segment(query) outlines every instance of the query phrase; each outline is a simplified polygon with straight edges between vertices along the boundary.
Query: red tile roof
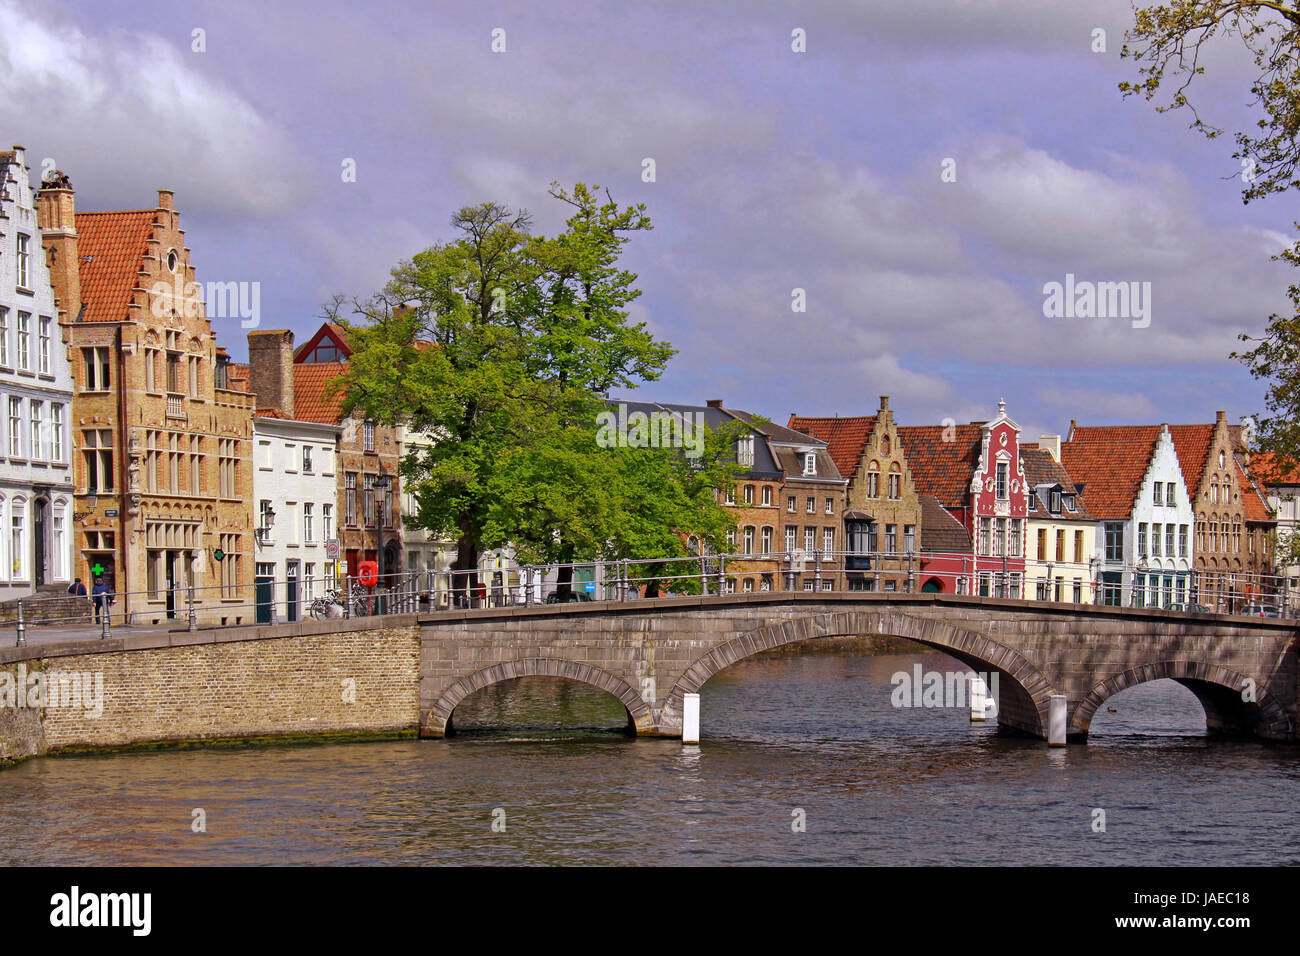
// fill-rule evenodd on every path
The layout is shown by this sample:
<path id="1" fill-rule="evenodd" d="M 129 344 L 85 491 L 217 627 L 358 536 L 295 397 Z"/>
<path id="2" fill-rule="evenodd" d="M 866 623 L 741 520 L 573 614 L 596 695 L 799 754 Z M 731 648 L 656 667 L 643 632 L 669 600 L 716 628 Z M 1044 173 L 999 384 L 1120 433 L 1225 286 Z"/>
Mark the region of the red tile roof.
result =
<path id="1" fill-rule="evenodd" d="M 249 364 L 227 363 L 226 372 L 227 389 L 233 391 L 251 392 L 251 372 Z"/>
<path id="2" fill-rule="evenodd" d="M 1287 468 L 1282 468 L 1278 466 L 1276 457 L 1270 452 L 1256 452 L 1251 457 L 1250 471 L 1259 480 L 1267 485 L 1300 485 L 1300 464 Z"/>
<path id="3" fill-rule="evenodd" d="M 76 213 L 75 222 L 79 237 L 80 277 L 82 301 L 87 305 L 82 320 L 88 322 L 123 321 L 127 319 L 132 290 L 137 286 L 148 239 L 153 233 L 155 211 L 151 210 Z"/>
<path id="4" fill-rule="evenodd" d="M 1091 440 L 1062 443 L 1061 461 L 1076 486 L 1083 485 L 1082 493 L 1093 518 L 1100 520 L 1120 520 L 1130 517 L 1152 457 L 1160 431 L 1158 427 L 1149 434 L 1134 431 L 1126 426 L 1112 429 L 1088 429 Z"/>
<path id="5" fill-rule="evenodd" d="M 1240 491 L 1243 501 L 1246 520 L 1252 522 L 1272 522 L 1276 520 L 1263 497 L 1259 488 L 1248 473 L 1246 468 L 1240 459 L 1234 456 Z"/>
<path id="6" fill-rule="evenodd" d="M 1194 497 L 1198 492 L 1213 440 L 1214 424 L 1169 425 L 1179 464 L 1189 496 Z M 1070 437 L 1070 442 L 1107 441 L 1119 440 L 1156 441 L 1162 428 L 1158 425 L 1132 425 L 1128 426 L 1098 426 L 1090 427 L 1076 426 Z"/>
<path id="7" fill-rule="evenodd" d="M 341 409 L 343 398 L 343 390 L 333 388 L 333 381 L 350 370 L 348 363 L 311 363 L 294 365 L 294 419 L 335 424 L 341 422 Z"/>
<path id="8" fill-rule="evenodd" d="M 970 485 L 979 461 L 982 433 L 980 423 L 954 426 L 899 426 L 897 430 L 919 496 L 932 495 L 946 508 L 962 507 L 967 505 Z"/>
<path id="9" fill-rule="evenodd" d="M 863 451 L 875 424 L 876 416 L 825 417 L 804 417 L 791 414 L 787 427 L 825 441 L 832 459 L 843 477 L 850 478 L 856 475 Z"/>

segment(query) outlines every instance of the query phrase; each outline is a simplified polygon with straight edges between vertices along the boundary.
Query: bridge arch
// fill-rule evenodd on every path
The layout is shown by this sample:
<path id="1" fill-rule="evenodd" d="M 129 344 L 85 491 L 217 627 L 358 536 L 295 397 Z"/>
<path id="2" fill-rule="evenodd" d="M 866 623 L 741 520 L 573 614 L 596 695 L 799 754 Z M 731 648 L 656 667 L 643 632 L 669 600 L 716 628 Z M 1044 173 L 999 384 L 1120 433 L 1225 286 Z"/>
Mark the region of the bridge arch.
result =
<path id="1" fill-rule="evenodd" d="M 605 670 L 590 664 L 554 658 L 528 658 L 496 664 L 483 668 L 455 682 L 442 693 L 431 710 L 428 730 L 437 735 L 444 735 L 453 729 L 452 715 L 457 705 L 472 693 L 504 680 L 535 676 L 559 677 L 584 683 L 608 692 L 622 702 L 637 733 L 649 733 L 655 724 L 650 708 L 630 684 Z"/>
<path id="2" fill-rule="evenodd" d="M 948 654 L 976 671 L 999 672 L 999 723 L 1045 739 L 1053 687 L 1036 665 L 1011 648 L 975 630 L 955 626 L 942 620 L 894 611 L 858 611 L 817 615 L 774 623 L 722 643 L 693 663 L 673 687 L 664 705 L 662 726 L 681 720 L 683 694 L 697 693 L 710 678 L 730 665 L 768 649 L 820 637 L 881 635 L 905 638 Z"/>
<path id="3" fill-rule="evenodd" d="M 1261 683 L 1225 666 L 1182 660 L 1156 662 L 1130 668 L 1095 685 L 1075 709 L 1070 724 L 1070 735 L 1086 736 L 1095 713 L 1107 699 L 1128 688 L 1157 679 L 1169 678 L 1190 689 L 1205 709 L 1208 733 L 1254 734 L 1273 740 L 1290 739 L 1290 721 L 1284 707 Z M 1248 681 L 1253 681 L 1255 701 L 1249 704 L 1241 698 Z"/>

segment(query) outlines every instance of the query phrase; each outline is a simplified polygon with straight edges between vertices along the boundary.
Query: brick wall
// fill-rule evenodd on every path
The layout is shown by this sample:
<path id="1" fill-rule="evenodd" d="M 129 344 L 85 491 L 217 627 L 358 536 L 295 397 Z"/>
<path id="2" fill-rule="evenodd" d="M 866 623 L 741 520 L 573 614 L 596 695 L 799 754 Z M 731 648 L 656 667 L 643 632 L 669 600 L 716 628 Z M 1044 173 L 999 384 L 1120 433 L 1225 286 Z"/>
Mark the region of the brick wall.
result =
<path id="1" fill-rule="evenodd" d="M 248 628 L 119 639 L 70 647 L 59 656 L 38 657 L 49 648 L 32 647 L 5 649 L 0 667 L 13 673 L 20 658 L 27 670 L 102 673 L 102 713 L 95 718 L 82 707 L 46 707 L 40 713 L 39 734 L 33 730 L 32 711 L 0 706 L 0 760 L 69 748 L 118 746 L 157 741 L 403 731 L 418 727 L 418 639 L 413 618 L 390 618 L 385 623 L 313 622 L 275 628 Z M 344 699 L 349 686 L 356 690 L 353 703 Z"/>

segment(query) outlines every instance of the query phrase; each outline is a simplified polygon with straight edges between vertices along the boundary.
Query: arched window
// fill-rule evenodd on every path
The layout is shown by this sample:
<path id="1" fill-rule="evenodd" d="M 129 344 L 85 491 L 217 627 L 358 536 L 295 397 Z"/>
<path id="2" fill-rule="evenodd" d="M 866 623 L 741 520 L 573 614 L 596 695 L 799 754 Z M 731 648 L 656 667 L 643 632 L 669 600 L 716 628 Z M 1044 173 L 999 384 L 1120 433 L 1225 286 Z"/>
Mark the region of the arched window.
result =
<path id="1" fill-rule="evenodd" d="M 60 497 L 54 500 L 51 510 L 51 542 L 52 554 L 49 559 L 52 579 L 57 581 L 70 580 L 70 570 L 67 566 L 67 519 L 66 514 L 68 502 L 66 498 Z"/>
<path id="2" fill-rule="evenodd" d="M 901 471 L 900 467 L 897 463 L 893 463 L 890 467 L 888 492 L 890 500 L 898 500 L 901 496 Z"/>
<path id="3" fill-rule="evenodd" d="M 752 578 L 745 578 L 743 582 L 743 593 L 752 593 L 754 590 L 754 582 Z"/>
<path id="4" fill-rule="evenodd" d="M 882 436 L 880 444 L 880 450 L 882 454 L 887 455 L 891 453 L 891 440 L 889 435 L 887 434 Z"/>
<path id="5" fill-rule="evenodd" d="M 7 581 L 10 577 L 10 566 L 8 561 L 9 547 L 8 536 L 0 533 L 0 581 Z M 6 527 L 8 522 L 9 503 L 5 495 L 0 495 L 0 528 Z"/>
<path id="6" fill-rule="evenodd" d="M 29 572 L 27 550 L 26 500 L 20 496 L 14 498 L 10 514 L 9 531 L 9 565 L 12 581 L 24 580 Z"/>
<path id="7" fill-rule="evenodd" d="M 761 553 L 767 555 L 772 553 L 773 539 L 773 528 L 769 526 L 762 527 L 761 540 Z"/>
<path id="8" fill-rule="evenodd" d="M 879 465 L 877 461 L 871 461 L 868 467 L 867 482 L 867 498 L 879 498 Z"/>
<path id="9" fill-rule="evenodd" d="M 745 504 L 750 505 L 754 504 L 755 500 L 755 491 L 753 485 L 746 485 L 744 489 L 744 500 Z"/>
<path id="10" fill-rule="evenodd" d="M 749 555 L 754 553 L 755 535 L 755 530 L 753 526 L 746 526 L 743 530 L 743 553 Z"/>

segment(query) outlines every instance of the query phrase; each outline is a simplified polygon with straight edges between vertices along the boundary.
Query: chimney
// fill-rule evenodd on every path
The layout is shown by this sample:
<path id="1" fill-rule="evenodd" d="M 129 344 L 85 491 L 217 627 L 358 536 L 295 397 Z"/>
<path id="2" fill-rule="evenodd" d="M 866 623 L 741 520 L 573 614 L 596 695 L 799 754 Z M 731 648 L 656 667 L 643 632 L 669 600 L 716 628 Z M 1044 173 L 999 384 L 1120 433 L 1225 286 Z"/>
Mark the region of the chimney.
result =
<path id="1" fill-rule="evenodd" d="M 58 320 L 62 325 L 79 320 L 82 304 L 80 281 L 80 265 L 75 217 L 75 194 L 67 175 L 56 169 L 45 184 L 41 184 L 37 197 L 37 223 L 41 233 L 41 242 L 49 265 L 50 277 L 58 309 Z"/>
<path id="2" fill-rule="evenodd" d="M 722 408 L 723 403 L 723 399 L 708 399 L 707 402 L 707 406 L 711 408 Z"/>
<path id="3" fill-rule="evenodd" d="M 288 330 L 265 330 L 248 332 L 250 376 L 250 389 L 255 396 L 256 407 L 273 407 L 290 418 L 294 418 L 294 401 L 293 332 Z"/>
<path id="4" fill-rule="evenodd" d="M 1226 412 L 1223 410 L 1218 410 L 1216 413 L 1216 423 L 1222 423 L 1226 422 Z"/>
<path id="5" fill-rule="evenodd" d="M 1067 441 L 1073 441 L 1073 434 L 1077 426 L 1077 422 L 1074 418 L 1070 422 L 1070 426 L 1069 430 L 1067 434 Z"/>
<path id="6" fill-rule="evenodd" d="M 880 396 L 880 405 L 876 416 L 885 424 L 893 423 L 892 412 L 889 407 L 889 396 Z"/>
<path id="7" fill-rule="evenodd" d="M 889 396 L 880 396 L 880 411 L 889 410 Z"/>
<path id="8" fill-rule="evenodd" d="M 169 212 L 174 211 L 174 191 L 169 189 L 158 189 L 158 208 Z"/>
<path id="9" fill-rule="evenodd" d="M 1057 435 L 1041 435 L 1039 438 L 1039 447 L 1043 450 L 1048 451 L 1056 462 L 1060 463 L 1061 445 L 1061 436 Z"/>

